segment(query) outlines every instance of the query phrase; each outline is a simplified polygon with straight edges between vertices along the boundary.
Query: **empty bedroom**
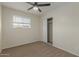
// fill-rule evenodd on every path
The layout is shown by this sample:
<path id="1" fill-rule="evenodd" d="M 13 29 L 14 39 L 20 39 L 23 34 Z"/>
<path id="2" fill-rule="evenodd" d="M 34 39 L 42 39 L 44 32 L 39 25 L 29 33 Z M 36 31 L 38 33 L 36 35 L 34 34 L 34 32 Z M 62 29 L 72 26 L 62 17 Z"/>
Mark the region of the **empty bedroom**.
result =
<path id="1" fill-rule="evenodd" d="M 0 57 L 78 57 L 79 55 L 79 2 L 0 2 Z"/>

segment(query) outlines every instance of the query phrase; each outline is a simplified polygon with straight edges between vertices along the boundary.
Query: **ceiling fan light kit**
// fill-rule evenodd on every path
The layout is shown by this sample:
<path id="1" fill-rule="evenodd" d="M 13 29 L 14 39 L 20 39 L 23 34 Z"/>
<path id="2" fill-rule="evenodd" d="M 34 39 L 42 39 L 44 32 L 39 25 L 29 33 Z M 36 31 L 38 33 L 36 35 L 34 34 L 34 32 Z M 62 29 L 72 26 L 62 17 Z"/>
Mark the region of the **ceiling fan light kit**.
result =
<path id="1" fill-rule="evenodd" d="M 38 7 L 37 8 L 36 6 L 32 8 L 36 11 L 38 10 Z"/>

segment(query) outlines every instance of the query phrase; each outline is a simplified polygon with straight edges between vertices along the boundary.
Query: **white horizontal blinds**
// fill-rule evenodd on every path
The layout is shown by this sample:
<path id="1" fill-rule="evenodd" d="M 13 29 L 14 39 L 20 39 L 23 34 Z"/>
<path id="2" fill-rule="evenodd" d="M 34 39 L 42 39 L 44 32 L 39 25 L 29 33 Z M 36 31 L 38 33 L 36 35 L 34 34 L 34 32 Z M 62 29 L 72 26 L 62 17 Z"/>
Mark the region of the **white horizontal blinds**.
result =
<path id="1" fill-rule="evenodd" d="M 23 28 L 31 28 L 31 20 L 30 19 L 18 16 L 13 16 L 13 27 L 16 28 L 18 27 Z"/>

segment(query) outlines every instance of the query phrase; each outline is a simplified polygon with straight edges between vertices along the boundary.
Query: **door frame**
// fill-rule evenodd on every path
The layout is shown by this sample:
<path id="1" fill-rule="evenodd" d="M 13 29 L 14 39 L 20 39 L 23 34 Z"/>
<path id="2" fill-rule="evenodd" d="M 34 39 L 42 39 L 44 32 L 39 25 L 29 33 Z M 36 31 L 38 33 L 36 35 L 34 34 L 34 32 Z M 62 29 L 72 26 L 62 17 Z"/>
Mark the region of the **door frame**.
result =
<path id="1" fill-rule="evenodd" d="M 52 19 L 52 45 L 53 43 L 53 17 L 49 17 L 48 19 L 47 17 L 47 44 L 48 42 L 48 20 L 51 19 Z"/>

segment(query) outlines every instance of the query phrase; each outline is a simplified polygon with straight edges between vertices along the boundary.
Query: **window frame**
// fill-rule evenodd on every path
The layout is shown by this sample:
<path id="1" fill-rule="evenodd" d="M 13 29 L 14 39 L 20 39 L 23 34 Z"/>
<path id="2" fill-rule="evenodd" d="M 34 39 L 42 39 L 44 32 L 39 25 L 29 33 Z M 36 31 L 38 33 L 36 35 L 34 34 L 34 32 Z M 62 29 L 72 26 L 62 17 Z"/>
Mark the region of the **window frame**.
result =
<path id="1" fill-rule="evenodd" d="M 31 19 L 27 17 L 17 16 L 15 15 L 13 16 L 13 28 L 31 28 L 33 26 L 31 25 Z M 25 19 L 26 21 L 29 20 L 28 24 L 27 22 L 25 22 Z M 17 19 L 20 19 L 20 21 L 17 20 Z M 14 25 L 14 24 L 17 24 L 17 25 Z M 16 20 L 17 20 L 17 21 Z M 22 22 L 21 22 L 22 21 Z M 26 24 L 26 25 L 25 25 Z"/>

